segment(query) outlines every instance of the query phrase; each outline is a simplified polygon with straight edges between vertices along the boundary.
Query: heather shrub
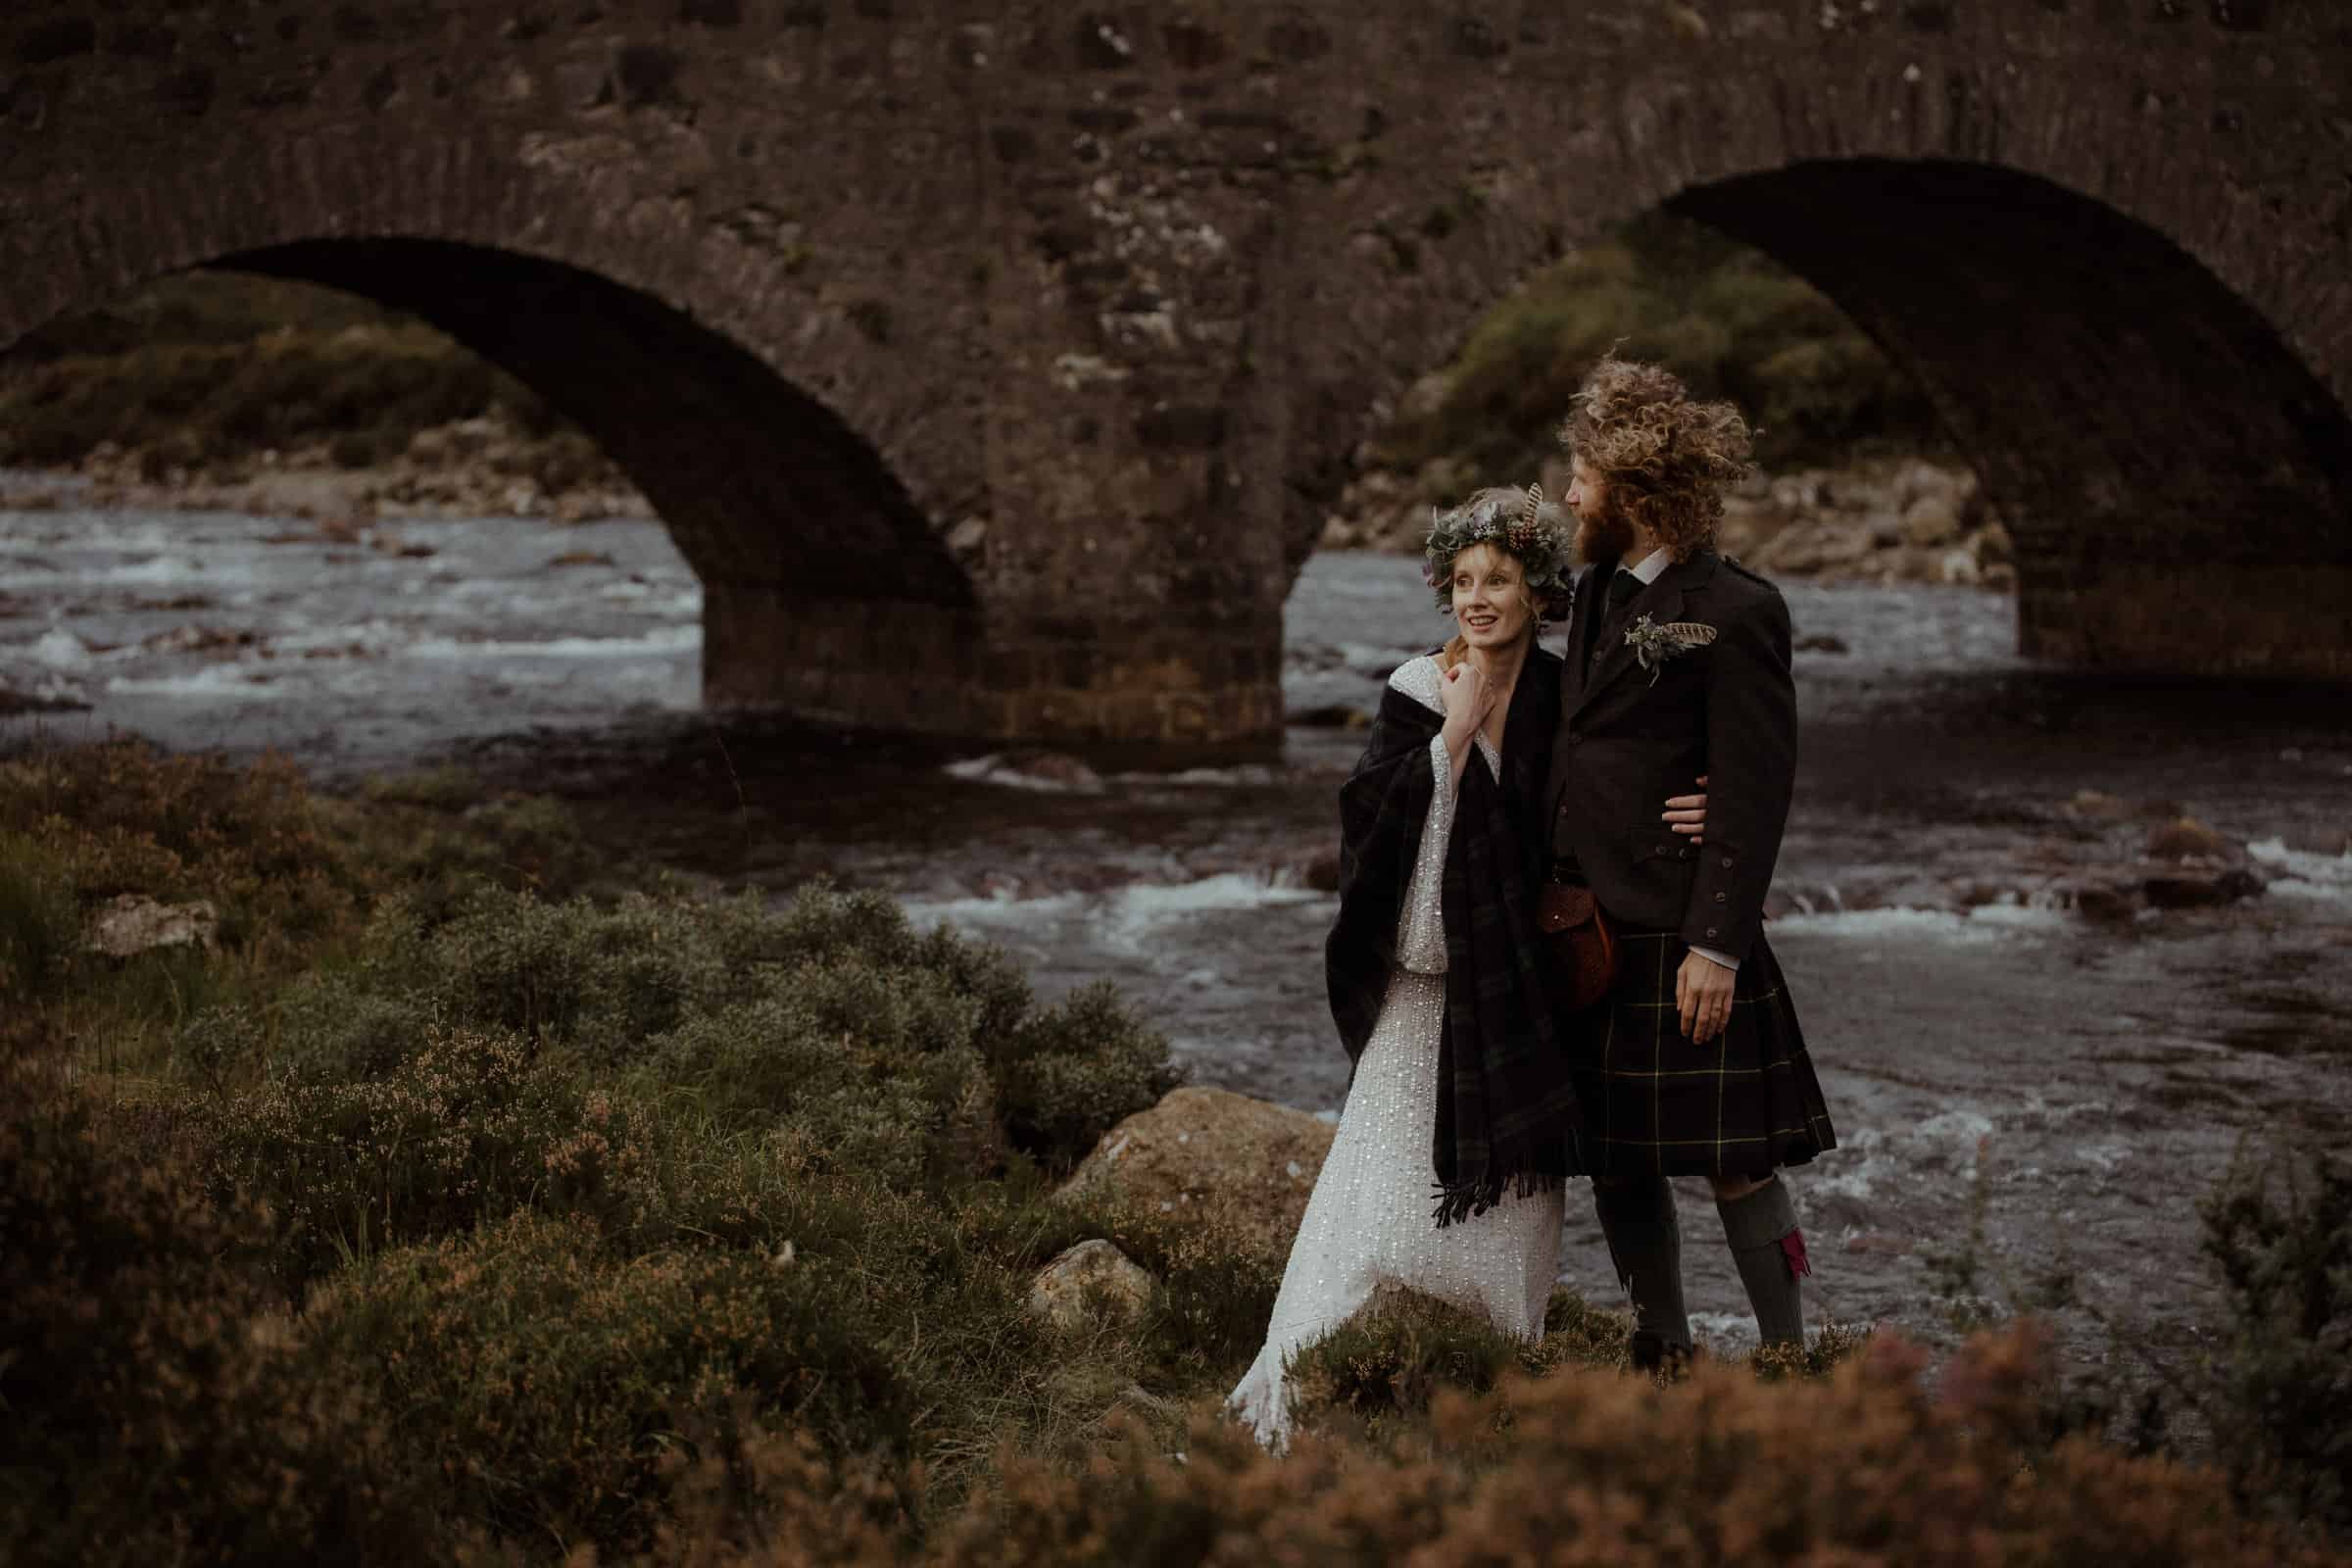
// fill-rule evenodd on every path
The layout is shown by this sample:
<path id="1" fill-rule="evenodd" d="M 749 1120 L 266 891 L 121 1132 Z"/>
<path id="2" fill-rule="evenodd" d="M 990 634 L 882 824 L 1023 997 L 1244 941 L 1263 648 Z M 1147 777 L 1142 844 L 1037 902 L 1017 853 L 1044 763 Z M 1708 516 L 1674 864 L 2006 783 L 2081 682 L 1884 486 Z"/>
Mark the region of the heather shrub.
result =
<path id="1" fill-rule="evenodd" d="M 647 1109 L 535 1059 L 526 1043 L 510 1033 L 435 1025 L 418 1051 L 383 1077 L 362 1081 L 306 1083 L 278 1079 L 219 1102 L 213 1113 L 207 1175 L 216 1194 L 252 1191 L 274 1205 L 275 1269 L 290 1287 L 315 1279 L 345 1258 L 456 1231 L 523 1205 L 605 1214 L 625 1206 L 647 1169 L 654 1131 Z"/>
<path id="2" fill-rule="evenodd" d="M 520 1212 L 471 1234 L 379 1255 L 339 1278 L 312 1303 L 312 1330 L 322 1347 L 370 1369 L 387 1404 L 402 1411 L 404 1440 L 441 1470 L 458 1515 L 518 1541 L 611 1546 L 644 1540 L 657 1516 L 664 1485 L 660 1458 L 692 1428 L 723 1449 L 739 1441 L 747 1422 L 788 1422 L 842 1448 L 904 1446 L 918 1404 L 857 1302 L 857 1284 L 836 1265 L 807 1256 L 685 1249 L 615 1258 L 589 1221 Z"/>
<path id="3" fill-rule="evenodd" d="M 203 1201 L 201 1185 L 77 1100 L 13 1072 L 0 1088 L 0 1253 L 8 1274 L 0 1308 L 0 1531 L 13 1562 L 309 1563 L 323 1541 L 357 1563 L 416 1561 L 422 1533 L 407 1475 L 390 1457 L 374 1407 L 362 1389 L 319 1358 L 270 1301 L 261 1277 L 271 1220 L 265 1210 Z"/>
<path id="4" fill-rule="evenodd" d="M 2088 1559 L 2170 1566 L 2235 1560 L 2319 1562 L 2239 1516 L 2218 1477 L 2071 1440 L 2026 1469 L 2009 1434 L 2029 1416 L 2047 1369 L 2032 1335 L 2012 1334 L 1964 1348 L 1931 1398 L 1919 1385 L 1925 1357 L 1889 1339 L 1818 1380 L 1776 1385 L 1729 1364 L 1703 1362 L 1673 1388 L 1604 1372 L 1506 1373 L 1492 1393 L 1437 1392 L 1426 1424 L 1399 1423 L 1370 1441 L 1300 1434 L 1286 1459 L 1272 1459 L 1233 1424 L 1201 1418 L 1171 1456 L 1135 1426 L 1085 1468 L 1013 1459 L 1001 1486 L 931 1536 L 927 1560 L 966 1568 L 1014 1565 L 1206 1564 L 1236 1561 L 1699 1563 L 1898 1562 L 1927 1565 L 2059 1564 Z M 798 1544 L 778 1542 L 747 1561 L 807 1562 Z"/>
<path id="5" fill-rule="evenodd" d="M 1083 1157 L 1107 1129 L 1125 1116 L 1152 1105 L 1182 1080 L 1167 1055 L 1165 1040 L 1120 1000 L 1108 983 L 1079 989 L 1061 1003 L 992 1038 L 991 1064 L 998 1076 L 1000 1106 L 1014 1144 L 1051 1166 L 1064 1169 Z"/>
<path id="6" fill-rule="evenodd" d="M 0 1004 L 20 1004 L 48 994 L 62 977 L 78 938 L 79 919 L 70 865 L 63 856 L 27 833 L 0 829 Z"/>
<path id="7" fill-rule="evenodd" d="M 1152 1309 L 1132 1333 L 1140 1367 L 1161 1388 L 1185 1389 L 1242 1371 L 1261 1345 L 1285 1260 L 1266 1251 L 1250 1229 L 1204 1205 L 1162 1212 L 1104 1188 L 1070 1200 L 1030 1205 L 1017 1212 L 1026 1227 L 1018 1255 L 1031 1268 L 1083 1240 L 1102 1237 L 1151 1273 L 1158 1283 Z"/>
<path id="8" fill-rule="evenodd" d="M 214 755 L 172 755 L 133 739 L 81 746 L 38 749 L 0 764 L 0 828 L 29 835 L 69 861 L 77 898 L 88 904 L 127 891 L 167 899 L 210 898 L 222 906 L 222 941 L 233 943 L 284 927 L 309 928 L 343 909 L 358 883 L 349 856 L 324 834 L 300 769 L 275 756 L 240 765 Z"/>
<path id="9" fill-rule="evenodd" d="M 1526 1342 L 1506 1333 L 1485 1318 L 1407 1290 L 1383 1290 L 1365 1309 L 1299 1352 L 1294 1364 L 1294 1392 L 1301 1410 L 1342 1414 L 1375 1431 L 1385 1418 L 1424 1414 L 1439 1388 L 1453 1388 L 1480 1394 L 1492 1390 L 1502 1373 L 1514 1366 L 1539 1375 L 1554 1365 L 1548 1341 Z"/>
<path id="10" fill-rule="evenodd" d="M 2256 1165 L 2241 1159 L 2202 1209 L 2202 1249 L 2220 1272 L 2230 1305 L 2228 1348 L 2217 1370 L 2216 1437 L 2242 1493 L 2290 1518 L 2307 1518 L 2339 1535 L 2352 1529 L 2352 1163 L 2336 1155 L 2308 1151 Z"/>

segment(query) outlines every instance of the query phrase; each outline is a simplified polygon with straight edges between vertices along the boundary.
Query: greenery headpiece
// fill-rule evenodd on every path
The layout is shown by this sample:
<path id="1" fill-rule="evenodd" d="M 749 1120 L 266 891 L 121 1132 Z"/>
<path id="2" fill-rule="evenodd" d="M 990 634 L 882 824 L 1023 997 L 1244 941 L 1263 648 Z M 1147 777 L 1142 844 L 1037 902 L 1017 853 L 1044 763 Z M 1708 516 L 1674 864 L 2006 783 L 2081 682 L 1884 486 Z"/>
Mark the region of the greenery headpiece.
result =
<path id="1" fill-rule="evenodd" d="M 1521 563 L 1531 594 L 1540 608 L 1567 592 L 1575 530 L 1559 508 L 1545 501 L 1540 482 L 1522 492 L 1502 487 L 1483 489 L 1458 506 L 1445 510 L 1432 508 L 1432 527 L 1425 544 L 1425 578 L 1435 591 L 1439 609 L 1450 609 L 1452 565 L 1461 552 L 1477 545 L 1496 545 Z"/>

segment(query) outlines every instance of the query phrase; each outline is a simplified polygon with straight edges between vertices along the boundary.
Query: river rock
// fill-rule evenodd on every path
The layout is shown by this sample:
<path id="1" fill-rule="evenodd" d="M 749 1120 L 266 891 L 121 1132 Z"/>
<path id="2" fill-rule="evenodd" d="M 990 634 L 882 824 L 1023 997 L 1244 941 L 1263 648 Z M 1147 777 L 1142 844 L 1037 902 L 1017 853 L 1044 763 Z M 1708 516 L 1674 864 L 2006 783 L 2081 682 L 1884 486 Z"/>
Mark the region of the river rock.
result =
<path id="1" fill-rule="evenodd" d="M 1083 1326 L 1096 1309 L 1118 1320 L 1131 1320 L 1149 1306 L 1156 1281 L 1107 1240 L 1090 1239 L 1066 1250 L 1045 1265 L 1035 1279 L 1026 1303 L 1031 1313 L 1055 1327 L 1067 1329 Z"/>
<path id="2" fill-rule="evenodd" d="M 1971 546 L 1981 565 L 1989 566 L 1998 564 L 2006 564 L 2014 562 L 2015 551 L 2012 537 L 2004 525 L 1997 521 L 1987 523 L 1971 536 Z"/>
<path id="3" fill-rule="evenodd" d="M 2151 830 L 2146 852 L 2151 858 L 2169 861 L 2235 859 L 2242 858 L 2238 848 L 2209 826 L 2189 816 L 2182 815 L 2157 825 Z"/>
<path id="4" fill-rule="evenodd" d="M 2169 909 L 2218 906 L 2264 893 L 2266 885 L 2262 878 L 2244 865 L 2198 867 L 2184 865 L 2143 878 L 2140 889 L 2149 906 Z"/>
<path id="5" fill-rule="evenodd" d="M 1956 501 L 1946 493 L 1927 493 L 1910 503 L 1902 514 L 1901 533 L 1904 540 L 1916 547 L 1931 548 L 1948 545 L 1959 540 L 1964 529 Z"/>
<path id="6" fill-rule="evenodd" d="M 1840 519 L 1825 522 L 1794 522 L 1758 551 L 1755 563 L 1761 571 L 1804 575 L 1861 564 L 1877 547 L 1869 525 Z"/>
<path id="7" fill-rule="evenodd" d="M 1064 1200 L 1093 1196 L 1113 1187 L 1138 1205 L 1166 1212 L 1194 1206 L 1227 1217 L 1267 1251 L 1277 1255 L 1290 1245 L 1335 1133 L 1335 1127 L 1310 1114 L 1218 1089 L 1189 1086 L 1173 1090 L 1152 1107 L 1128 1117 L 1109 1130 L 1054 1196 Z"/>
<path id="8" fill-rule="evenodd" d="M 188 946 L 211 947 L 218 924 L 218 911 L 209 900 L 169 906 L 143 895 L 125 893 L 118 896 L 98 911 L 92 919 L 86 942 L 92 949 L 119 958 L 164 947 Z"/>

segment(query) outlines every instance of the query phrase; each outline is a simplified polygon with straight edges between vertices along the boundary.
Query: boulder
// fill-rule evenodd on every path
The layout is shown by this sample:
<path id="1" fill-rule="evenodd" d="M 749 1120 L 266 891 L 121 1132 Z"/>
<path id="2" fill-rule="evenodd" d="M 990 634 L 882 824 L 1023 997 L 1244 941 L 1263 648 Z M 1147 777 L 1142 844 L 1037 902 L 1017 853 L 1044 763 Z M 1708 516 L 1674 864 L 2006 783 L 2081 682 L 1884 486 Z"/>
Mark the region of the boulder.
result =
<path id="1" fill-rule="evenodd" d="M 1869 525 L 1835 520 L 1831 522 L 1792 524 L 1766 544 L 1757 554 L 1756 565 L 1767 572 L 1803 575 L 1863 562 L 1876 547 Z"/>
<path id="2" fill-rule="evenodd" d="M 1970 544 L 1981 565 L 2005 564 L 2014 563 L 2015 553 L 2014 541 L 2005 526 L 1996 521 L 1987 523 L 1971 537 Z"/>
<path id="3" fill-rule="evenodd" d="M 2089 920 L 2110 923 L 2122 923 L 2132 921 L 2145 905 L 2140 890 L 2114 876 L 2085 876 L 2061 883 L 2057 890 L 2062 899 L 2081 916 Z"/>
<path id="4" fill-rule="evenodd" d="M 1121 1320 L 1134 1319 L 1149 1305 L 1156 1281 L 1107 1240 L 1092 1239 L 1073 1246 L 1047 1263 L 1038 1273 L 1026 1301 L 1030 1313 L 1060 1329 L 1083 1327 L 1097 1311 Z"/>
<path id="5" fill-rule="evenodd" d="M 2262 878 L 2246 867 L 2232 865 L 2213 867 L 2179 867 L 2148 876 L 2141 882 L 2141 890 L 2148 906 L 2159 908 L 2187 908 L 2217 906 L 2259 895 L 2267 888 Z"/>
<path id="6" fill-rule="evenodd" d="M 1289 1247 L 1334 1136 L 1335 1127 L 1311 1114 L 1214 1088 L 1188 1086 L 1171 1091 L 1155 1106 L 1128 1117 L 1109 1130 L 1054 1196 L 1066 1201 L 1115 1188 L 1132 1202 L 1160 1212 L 1197 1207 L 1227 1217 L 1276 1256 Z"/>
<path id="7" fill-rule="evenodd" d="M 158 948 L 179 946 L 211 947 L 219 919 L 216 908 L 208 900 L 179 905 L 166 905 L 140 894 L 120 894 L 93 916 L 87 938 L 90 948 L 114 957 L 127 957 Z"/>
<path id="8" fill-rule="evenodd" d="M 1943 493 L 1928 493 L 1911 502 L 1902 514 L 1901 536 L 1914 547 L 1928 548 L 1950 545 L 1958 541 L 1963 533 L 1962 519 L 1954 497 Z"/>
<path id="9" fill-rule="evenodd" d="M 2166 861 L 2241 859 L 2234 845 L 2209 826 L 2189 816 L 2181 815 L 2156 825 L 2150 832 L 2146 853 L 2152 858 Z"/>
<path id="10" fill-rule="evenodd" d="M 1948 585 L 1975 586 L 1982 580 L 1982 570 L 1976 557 L 1963 547 L 1943 551 L 1940 557 L 1937 569 L 1938 580 Z"/>

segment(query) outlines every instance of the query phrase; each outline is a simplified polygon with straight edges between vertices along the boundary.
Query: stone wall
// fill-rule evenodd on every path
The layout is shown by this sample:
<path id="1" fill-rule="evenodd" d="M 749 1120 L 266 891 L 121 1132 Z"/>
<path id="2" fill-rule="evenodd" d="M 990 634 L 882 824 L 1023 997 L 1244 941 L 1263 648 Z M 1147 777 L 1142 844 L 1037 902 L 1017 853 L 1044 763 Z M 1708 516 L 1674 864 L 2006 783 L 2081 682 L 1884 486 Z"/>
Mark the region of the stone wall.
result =
<path id="1" fill-rule="evenodd" d="M 864 0 L 388 0 L 388 4 L 20 0 L 0 26 L 0 342 L 172 269 L 226 262 L 334 281 L 412 306 L 523 375 L 605 443 L 667 518 L 710 590 L 709 695 L 902 726 L 1059 738 L 1216 741 L 1271 734 L 1279 720 L 1279 608 L 1363 436 L 1520 276 L 1633 213 L 1667 202 L 1766 247 L 1819 282 L 1922 376 L 2016 537 L 2031 649 L 2105 662 L 2352 674 L 2352 610 L 2282 612 L 2270 572 L 2327 588 L 2352 574 L 2352 22 L 2268 0 L 1426 5 L 1417 0 L 1064 6 Z"/>

